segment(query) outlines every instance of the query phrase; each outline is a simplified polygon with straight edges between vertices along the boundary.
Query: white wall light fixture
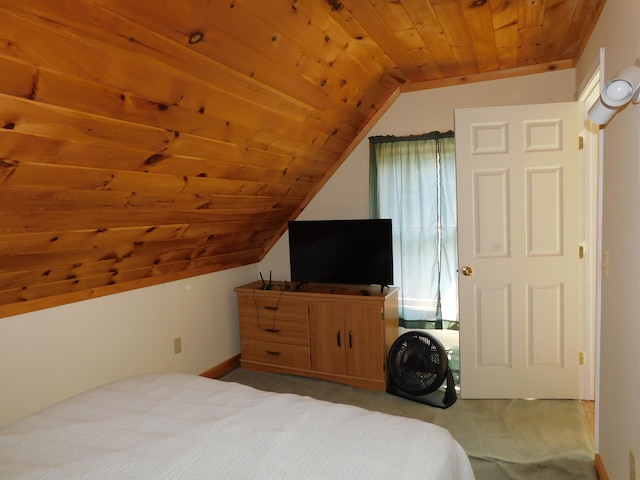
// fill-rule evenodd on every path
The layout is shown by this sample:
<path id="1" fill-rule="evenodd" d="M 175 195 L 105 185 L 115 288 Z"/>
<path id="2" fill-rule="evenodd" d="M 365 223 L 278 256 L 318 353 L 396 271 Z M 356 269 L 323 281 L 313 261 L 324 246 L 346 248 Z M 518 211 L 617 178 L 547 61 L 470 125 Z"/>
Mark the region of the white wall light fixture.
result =
<path id="1" fill-rule="evenodd" d="M 589 110 L 587 115 L 590 121 L 598 125 L 604 125 L 608 123 L 619 109 L 631 101 L 635 104 L 639 103 L 640 91 L 640 67 L 637 60 L 636 64 L 625 67 L 616 73 L 613 79 L 608 82 L 604 87 L 599 98 Z"/>

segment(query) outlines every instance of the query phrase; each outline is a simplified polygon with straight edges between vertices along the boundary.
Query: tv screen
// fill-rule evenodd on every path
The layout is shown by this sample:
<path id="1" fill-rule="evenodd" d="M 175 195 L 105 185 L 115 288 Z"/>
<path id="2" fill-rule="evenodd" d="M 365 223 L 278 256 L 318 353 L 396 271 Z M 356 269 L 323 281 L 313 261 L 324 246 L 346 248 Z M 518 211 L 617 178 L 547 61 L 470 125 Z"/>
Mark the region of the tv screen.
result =
<path id="1" fill-rule="evenodd" d="M 391 219 L 366 219 L 362 220 L 337 220 L 289 221 L 289 238 L 291 277 L 292 282 L 335 283 L 389 286 L 393 284 L 392 227 Z"/>

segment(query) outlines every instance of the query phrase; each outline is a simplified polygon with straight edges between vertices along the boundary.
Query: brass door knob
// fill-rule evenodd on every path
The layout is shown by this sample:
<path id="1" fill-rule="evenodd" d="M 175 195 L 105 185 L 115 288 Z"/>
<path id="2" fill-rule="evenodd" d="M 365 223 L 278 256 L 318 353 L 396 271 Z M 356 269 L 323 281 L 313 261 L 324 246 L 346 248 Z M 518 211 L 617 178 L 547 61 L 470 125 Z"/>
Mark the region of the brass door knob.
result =
<path id="1" fill-rule="evenodd" d="M 472 268 L 469 266 L 463 266 L 461 270 L 463 275 L 466 276 L 472 276 L 473 272 Z"/>

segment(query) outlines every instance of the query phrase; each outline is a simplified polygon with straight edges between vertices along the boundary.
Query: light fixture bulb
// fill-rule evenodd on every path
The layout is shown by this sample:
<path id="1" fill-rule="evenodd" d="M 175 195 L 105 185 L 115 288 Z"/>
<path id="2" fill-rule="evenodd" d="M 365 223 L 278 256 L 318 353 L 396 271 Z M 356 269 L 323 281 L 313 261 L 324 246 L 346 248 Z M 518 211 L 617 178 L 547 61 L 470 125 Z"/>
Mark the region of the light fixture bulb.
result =
<path id="1" fill-rule="evenodd" d="M 605 85 L 602 94 L 603 101 L 606 105 L 614 107 L 620 106 L 625 104 L 630 100 L 634 92 L 633 87 L 626 79 L 614 79 Z"/>

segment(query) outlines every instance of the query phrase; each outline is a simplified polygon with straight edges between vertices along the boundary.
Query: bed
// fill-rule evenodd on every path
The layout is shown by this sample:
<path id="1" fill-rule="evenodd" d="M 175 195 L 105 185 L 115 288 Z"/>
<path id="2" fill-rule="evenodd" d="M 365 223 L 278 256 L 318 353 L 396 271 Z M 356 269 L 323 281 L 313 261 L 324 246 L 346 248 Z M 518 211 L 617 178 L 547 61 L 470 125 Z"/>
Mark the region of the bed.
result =
<path id="1" fill-rule="evenodd" d="M 465 480 L 474 478 L 467 455 L 447 430 L 425 422 L 369 411 L 361 408 L 321 401 L 298 395 L 265 392 L 243 385 L 184 374 L 146 374 L 116 381 L 69 399 L 0 429 L 0 478 L 23 479 L 288 479 L 412 479 Z"/>

